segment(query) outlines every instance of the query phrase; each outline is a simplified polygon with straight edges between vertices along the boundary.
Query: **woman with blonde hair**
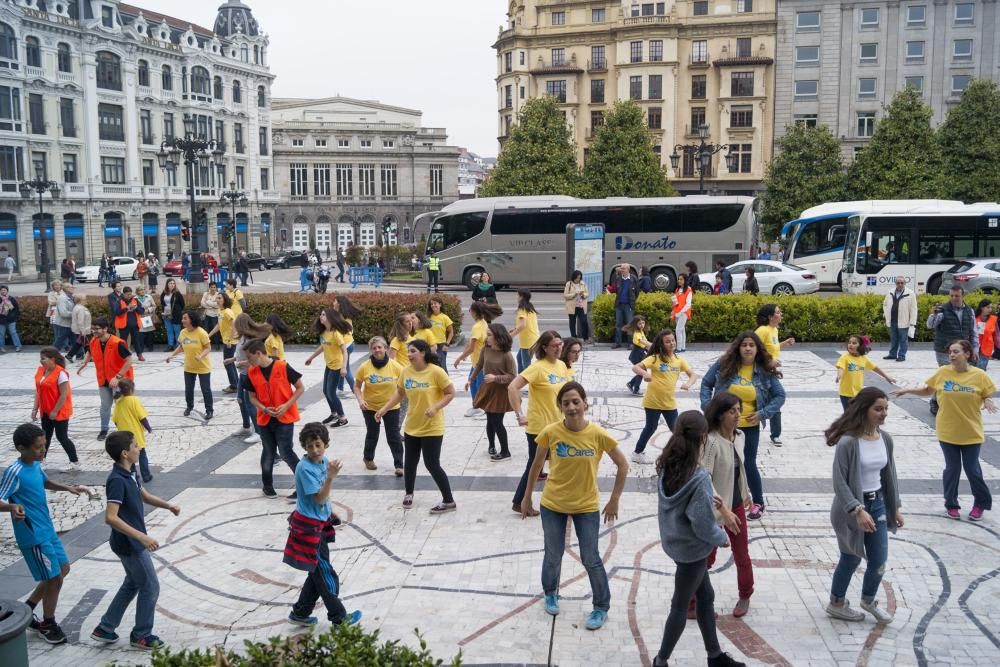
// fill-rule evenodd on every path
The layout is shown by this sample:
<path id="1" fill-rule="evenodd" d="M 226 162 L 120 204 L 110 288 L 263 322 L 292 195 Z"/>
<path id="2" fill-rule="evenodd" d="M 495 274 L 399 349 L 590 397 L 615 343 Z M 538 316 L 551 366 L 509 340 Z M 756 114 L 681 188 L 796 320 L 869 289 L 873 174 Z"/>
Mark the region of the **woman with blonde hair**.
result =
<path id="1" fill-rule="evenodd" d="M 86 294 L 74 294 L 74 307 L 72 313 L 72 319 L 71 330 L 73 334 L 73 342 L 70 350 L 66 357 L 71 363 L 76 358 L 83 359 L 88 343 L 88 336 L 91 332 L 92 316 L 86 305 Z"/>

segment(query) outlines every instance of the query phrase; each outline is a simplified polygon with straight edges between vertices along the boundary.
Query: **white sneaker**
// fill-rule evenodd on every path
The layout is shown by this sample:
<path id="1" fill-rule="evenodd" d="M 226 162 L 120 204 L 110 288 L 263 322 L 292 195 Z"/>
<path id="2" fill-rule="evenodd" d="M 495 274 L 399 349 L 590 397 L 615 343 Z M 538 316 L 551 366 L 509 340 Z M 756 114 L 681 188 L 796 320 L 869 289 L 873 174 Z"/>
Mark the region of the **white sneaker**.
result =
<path id="1" fill-rule="evenodd" d="M 255 432 L 248 437 L 243 440 L 244 443 L 249 444 L 256 444 L 261 442 L 261 436 Z"/>
<path id="2" fill-rule="evenodd" d="M 338 397 L 343 398 L 348 398 L 353 396 L 353 393 L 349 391 L 346 390 L 342 390 L 337 392 Z"/>
<path id="3" fill-rule="evenodd" d="M 879 624 L 888 624 L 892 622 L 894 618 L 893 616 L 879 606 L 877 601 L 867 602 L 863 600 L 860 603 L 860 607 L 872 615 Z"/>
<path id="4" fill-rule="evenodd" d="M 464 414 L 464 416 L 470 418 L 477 417 L 483 412 L 479 409 L 473 407 L 467 410 Z"/>
<path id="5" fill-rule="evenodd" d="M 239 433 L 244 434 L 250 434 L 255 433 L 253 426 L 248 426 L 250 427 L 241 427 Z"/>
<path id="6" fill-rule="evenodd" d="M 642 453 L 633 452 L 631 456 L 631 461 L 638 464 L 648 464 L 651 462 L 646 455 Z"/>

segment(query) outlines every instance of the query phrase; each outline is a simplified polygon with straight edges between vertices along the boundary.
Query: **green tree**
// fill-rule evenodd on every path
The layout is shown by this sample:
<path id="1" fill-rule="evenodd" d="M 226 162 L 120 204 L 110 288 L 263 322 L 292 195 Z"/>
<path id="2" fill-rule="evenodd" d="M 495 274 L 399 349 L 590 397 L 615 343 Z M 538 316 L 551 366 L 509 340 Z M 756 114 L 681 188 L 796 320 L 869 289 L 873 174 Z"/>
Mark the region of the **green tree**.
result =
<path id="1" fill-rule="evenodd" d="M 1000 106 L 1000 88 L 991 80 L 977 80 L 971 82 L 962 95 L 959 104 L 952 108 L 938 131 L 938 139 L 944 162 L 945 196 L 969 202 L 984 201 L 1000 202 L 1000 178 L 997 174 L 997 168 L 1000 163 L 1000 118 L 996 115 Z"/>
<path id="2" fill-rule="evenodd" d="M 941 197 L 944 191 L 943 164 L 940 147 L 931 124 L 932 111 L 923 101 L 919 92 L 909 86 L 896 94 L 890 104 L 884 107 L 885 115 L 877 124 L 872 139 L 848 169 L 848 182 L 854 199 L 912 199 Z"/>
<path id="3" fill-rule="evenodd" d="M 764 183 L 765 189 L 761 197 L 761 223 L 765 238 L 775 238 L 785 222 L 797 218 L 803 210 L 822 203 L 841 200 L 845 190 L 845 169 L 842 162 L 840 142 L 826 125 L 811 127 L 798 124 L 788 126 L 783 136 L 778 140 L 776 154 L 768 165 Z"/>
<path id="4" fill-rule="evenodd" d="M 559 194 L 577 196 L 583 193 L 583 186 L 576 160 L 576 150 L 563 115 L 551 96 L 527 100 L 501 151 L 496 166 L 480 188 L 479 197 Z"/>
<path id="5" fill-rule="evenodd" d="M 616 102 L 611 110 L 605 115 L 603 124 L 597 128 L 596 135 L 583 171 L 583 177 L 589 197 L 600 198 L 612 196 L 645 197 L 672 196 L 677 194 L 667 180 L 667 173 L 659 158 L 653 151 L 653 143 L 645 122 L 643 110 L 634 100 Z"/>

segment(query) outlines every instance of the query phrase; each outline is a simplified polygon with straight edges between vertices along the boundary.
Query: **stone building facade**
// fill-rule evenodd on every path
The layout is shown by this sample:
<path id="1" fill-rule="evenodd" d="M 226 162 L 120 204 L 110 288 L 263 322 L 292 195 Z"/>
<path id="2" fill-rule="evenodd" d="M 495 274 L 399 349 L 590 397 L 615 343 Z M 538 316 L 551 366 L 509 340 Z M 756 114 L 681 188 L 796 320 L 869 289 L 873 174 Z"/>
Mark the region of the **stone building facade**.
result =
<path id="1" fill-rule="evenodd" d="M 213 29 L 111 0 L 5 0 L 0 3 L 0 258 L 14 254 L 20 274 L 33 277 L 41 268 L 42 227 L 50 263 L 56 266 L 65 256 L 74 256 L 78 265 L 98 263 L 102 252 L 117 255 L 151 252 L 160 257 L 191 247 L 181 239 L 181 222 L 190 218 L 187 172 L 183 164 L 173 171 L 161 170 L 156 157 L 164 138 L 184 135 L 184 118 L 191 118 L 198 133 L 222 142 L 222 152 L 193 174 L 197 205 L 207 210 L 211 224 L 193 231 L 206 249 L 221 259 L 227 258 L 226 242 L 219 242 L 218 225 L 230 222 L 231 206 L 220 204 L 220 193 L 233 183 L 248 196 L 250 208 L 237 210 L 237 244 L 245 249 L 268 251 L 270 227 L 279 195 L 272 190 L 270 89 L 273 78 L 267 63 L 268 42 L 247 6 L 236 0 L 228 0 L 219 8 Z M 40 219 L 38 197 L 22 201 L 18 191 L 19 182 L 39 178 L 59 183 L 60 197 L 43 196 L 44 217 Z"/>
<path id="2" fill-rule="evenodd" d="M 321 252 L 355 245 L 370 247 L 382 243 L 383 222 L 390 223 L 390 244 L 416 244 L 429 230 L 414 225 L 419 214 L 438 210 L 458 199 L 458 168 L 461 149 L 449 145 L 445 129 L 421 127 L 421 111 L 343 97 L 320 99 L 276 99 L 271 103 L 274 122 L 274 157 L 276 184 L 281 196 L 276 223 L 278 244 L 284 249 L 318 248 Z"/>

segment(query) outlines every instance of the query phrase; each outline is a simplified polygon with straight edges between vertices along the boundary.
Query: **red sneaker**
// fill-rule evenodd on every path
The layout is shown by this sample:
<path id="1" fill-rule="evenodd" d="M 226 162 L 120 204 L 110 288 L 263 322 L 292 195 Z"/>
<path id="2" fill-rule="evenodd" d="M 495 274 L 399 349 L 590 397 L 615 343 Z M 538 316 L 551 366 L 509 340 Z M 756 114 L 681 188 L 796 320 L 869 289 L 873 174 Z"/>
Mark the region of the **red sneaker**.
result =
<path id="1" fill-rule="evenodd" d="M 981 507 L 974 506 L 969 514 L 969 519 L 973 521 L 978 521 L 982 520 L 984 511 Z"/>
<path id="2" fill-rule="evenodd" d="M 949 517 L 956 520 L 960 520 L 961 516 L 959 510 L 956 508 L 946 508 L 946 512 Z M 970 519 L 971 517 L 971 511 L 970 513 Z"/>

